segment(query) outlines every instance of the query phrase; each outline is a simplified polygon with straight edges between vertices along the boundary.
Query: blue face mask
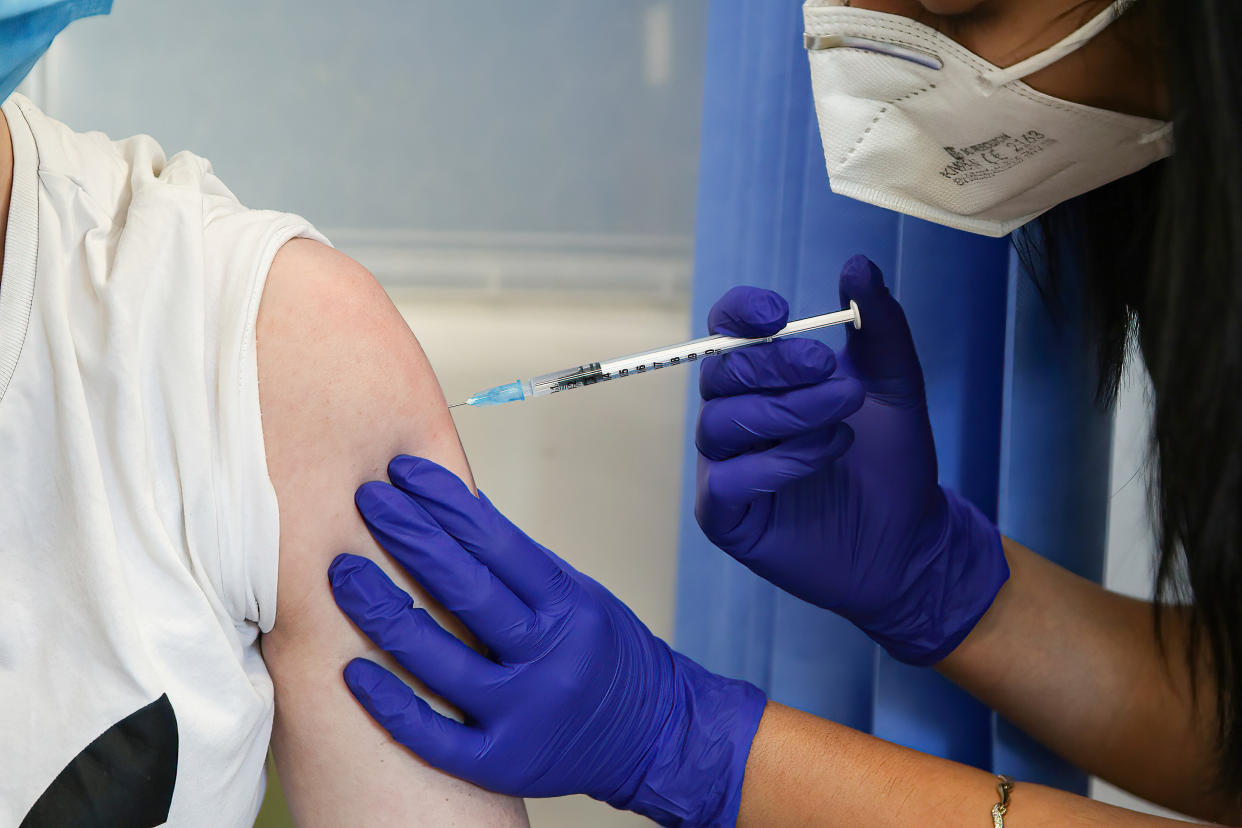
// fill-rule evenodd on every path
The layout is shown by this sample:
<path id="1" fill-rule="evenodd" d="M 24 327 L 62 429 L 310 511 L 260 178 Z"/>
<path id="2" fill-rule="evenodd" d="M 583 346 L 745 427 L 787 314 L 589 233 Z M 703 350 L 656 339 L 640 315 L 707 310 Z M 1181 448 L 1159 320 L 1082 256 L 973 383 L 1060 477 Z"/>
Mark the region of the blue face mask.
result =
<path id="1" fill-rule="evenodd" d="M 0 0 L 0 101 L 5 100 L 31 69 L 59 32 L 75 19 L 91 15 L 109 13 L 112 0 Z"/>

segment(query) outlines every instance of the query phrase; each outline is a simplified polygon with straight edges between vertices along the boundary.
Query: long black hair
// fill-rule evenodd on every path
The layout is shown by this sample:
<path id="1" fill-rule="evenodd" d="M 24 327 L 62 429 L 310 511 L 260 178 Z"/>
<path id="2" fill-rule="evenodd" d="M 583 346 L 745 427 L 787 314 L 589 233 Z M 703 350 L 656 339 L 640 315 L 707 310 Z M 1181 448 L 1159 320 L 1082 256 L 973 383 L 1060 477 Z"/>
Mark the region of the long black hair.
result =
<path id="1" fill-rule="evenodd" d="M 1225 790 L 1242 791 L 1242 53 L 1242 9 L 1236 0 L 1141 0 L 1130 13 L 1151 15 L 1163 37 L 1162 50 L 1151 57 L 1164 63 L 1176 147 L 1173 157 L 1059 207 L 1042 218 L 1039 238 L 1054 293 L 1067 287 L 1057 283 L 1057 261 L 1068 252 L 1080 260 L 1085 300 L 1099 355 L 1101 401 L 1114 399 L 1129 340 L 1136 340 L 1154 387 L 1151 502 L 1158 541 L 1156 633 L 1169 606 L 1187 606 L 1190 621 L 1189 662 L 1192 677 L 1208 678 L 1215 691 L 1220 784 Z"/>

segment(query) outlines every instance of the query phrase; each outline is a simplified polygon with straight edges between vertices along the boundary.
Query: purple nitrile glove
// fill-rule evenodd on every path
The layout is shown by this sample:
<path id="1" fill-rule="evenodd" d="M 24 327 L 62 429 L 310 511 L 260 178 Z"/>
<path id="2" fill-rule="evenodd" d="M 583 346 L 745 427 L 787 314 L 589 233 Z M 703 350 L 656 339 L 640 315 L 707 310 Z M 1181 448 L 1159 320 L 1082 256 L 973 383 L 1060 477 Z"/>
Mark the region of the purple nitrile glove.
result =
<path id="1" fill-rule="evenodd" d="M 828 347 L 810 340 L 781 340 L 704 360 L 701 370 L 702 404 L 696 438 L 699 454 L 696 518 L 711 541 L 776 586 L 849 619 L 901 661 L 922 665 L 933 664 L 955 649 L 986 611 L 1009 574 L 998 531 L 974 506 L 953 491 L 940 487 L 921 368 L 903 311 L 887 289 L 878 268 L 862 255 L 845 263 L 840 278 L 841 303 L 857 302 L 862 329 L 847 328 L 847 345 L 837 361 Z M 787 306 L 779 294 L 744 286 L 729 291 L 709 312 L 711 332 L 748 337 L 768 336 L 786 324 Z"/>
<path id="2" fill-rule="evenodd" d="M 485 657 L 446 632 L 369 560 L 348 554 L 336 557 L 328 573 L 336 601 L 360 629 L 416 677 L 466 715 L 464 725 L 436 713 L 393 674 L 369 661 L 357 658 L 345 667 L 345 682 L 363 706 L 398 741 L 436 767 L 498 793 L 540 797 L 582 793 L 669 825 L 732 825 L 736 821 L 745 762 L 767 699 L 754 685 L 717 676 L 672 650 L 603 586 L 572 568 L 512 525 L 481 493 L 477 499 L 455 475 L 430 461 L 402 456 L 388 466 L 393 486 L 368 482 L 357 491 L 356 502 L 375 539 L 490 650 Z"/>

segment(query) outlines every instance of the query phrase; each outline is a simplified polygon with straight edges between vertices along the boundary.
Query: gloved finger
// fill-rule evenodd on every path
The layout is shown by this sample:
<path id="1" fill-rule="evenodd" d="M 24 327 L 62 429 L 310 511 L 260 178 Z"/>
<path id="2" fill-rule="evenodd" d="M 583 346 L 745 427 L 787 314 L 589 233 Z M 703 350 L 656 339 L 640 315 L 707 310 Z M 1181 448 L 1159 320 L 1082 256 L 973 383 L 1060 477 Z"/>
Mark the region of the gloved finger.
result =
<path id="1" fill-rule="evenodd" d="M 821 430 L 848 417 L 858 410 L 865 398 L 865 393 L 859 381 L 849 377 L 833 377 L 821 383 L 776 394 L 755 394 L 718 398 L 702 404 L 696 432 L 696 447 L 707 459 L 719 461 L 765 447 L 770 443 Z"/>
<path id="2" fill-rule="evenodd" d="M 835 354 L 827 345 L 812 339 L 790 338 L 744 348 L 704 360 L 700 371 L 700 394 L 704 400 L 764 391 L 780 391 L 821 382 L 831 376 L 836 367 Z"/>
<path id="3" fill-rule="evenodd" d="M 443 629 L 425 609 L 414 607 L 409 595 L 394 584 L 381 569 L 367 558 L 344 554 L 338 556 L 329 568 L 329 578 L 336 603 L 374 643 L 394 656 L 403 667 L 421 680 L 433 691 L 472 716 L 477 716 L 487 711 L 487 690 L 495 684 L 500 668 Z"/>
<path id="4" fill-rule="evenodd" d="M 546 607 L 563 599 L 572 582 L 572 571 L 503 516 L 481 492 L 476 498 L 454 474 L 429 460 L 402 455 L 395 458 L 389 463 L 388 472 L 393 484 L 416 499 L 433 519 L 450 535 L 492 572 L 528 606 L 535 609 Z"/>
<path id="5" fill-rule="evenodd" d="M 878 267 L 863 255 L 856 255 L 847 261 L 841 271 L 839 288 L 842 304 L 855 301 L 859 308 L 862 324 L 860 330 L 846 325 L 847 344 L 846 349 L 852 371 L 867 387 L 869 394 L 923 395 L 923 375 L 907 320 L 903 310 L 884 284 L 883 276 Z"/>
<path id="6" fill-rule="evenodd" d="M 742 455 L 721 461 L 703 460 L 706 466 L 701 476 L 696 504 L 696 517 L 706 533 L 713 538 L 737 525 L 740 513 L 759 497 L 775 493 L 787 485 L 821 470 L 843 454 L 853 442 L 854 434 L 847 424 L 840 423 L 824 429 L 787 440 L 765 451 Z"/>
<path id="7" fill-rule="evenodd" d="M 477 770 L 476 759 L 486 751 L 484 734 L 435 712 L 405 684 L 389 671 L 366 659 L 354 659 L 343 670 L 344 679 L 351 692 L 372 717 L 391 734 L 393 738 L 434 766 L 456 776 L 469 779 L 472 770 Z"/>
<path id="8" fill-rule="evenodd" d="M 711 333 L 737 337 L 752 338 L 770 336 L 788 323 L 789 308 L 786 300 L 774 291 L 750 286 L 735 286 L 724 294 L 711 308 L 708 315 L 708 328 Z"/>
<path id="9" fill-rule="evenodd" d="M 372 481 L 360 487 L 355 494 L 356 505 L 375 540 L 417 579 L 439 603 L 455 615 L 488 647 L 504 654 L 521 641 L 520 634 L 534 625 L 532 611 L 482 563 L 460 546 L 416 500 L 395 487 Z"/>

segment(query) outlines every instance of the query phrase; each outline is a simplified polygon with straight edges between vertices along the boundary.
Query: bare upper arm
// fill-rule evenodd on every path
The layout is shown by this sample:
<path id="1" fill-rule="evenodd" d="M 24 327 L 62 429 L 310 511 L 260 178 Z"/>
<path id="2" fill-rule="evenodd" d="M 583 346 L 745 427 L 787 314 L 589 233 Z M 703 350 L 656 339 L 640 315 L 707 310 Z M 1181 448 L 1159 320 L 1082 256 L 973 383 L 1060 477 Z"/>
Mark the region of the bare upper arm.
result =
<path id="1" fill-rule="evenodd" d="M 375 280 L 350 258 L 314 241 L 298 239 L 285 244 L 273 262 L 259 312 L 257 337 L 260 396 L 268 470 L 278 498 L 281 530 L 277 613 L 274 629 L 263 638 L 262 649 L 277 690 L 273 745 L 282 782 L 295 819 L 300 825 L 526 824 L 521 802 L 486 792 L 430 768 L 395 742 L 359 708 L 341 680 L 341 668 L 351 658 L 362 654 L 390 665 L 336 608 L 328 587 L 326 569 L 338 552 L 370 555 L 421 603 L 430 602 L 375 544 L 353 507 L 353 490 L 366 480 L 385 479 L 386 462 L 398 452 L 426 456 L 454 471 L 473 486 L 468 467 L 436 378 L 412 333 Z"/>

